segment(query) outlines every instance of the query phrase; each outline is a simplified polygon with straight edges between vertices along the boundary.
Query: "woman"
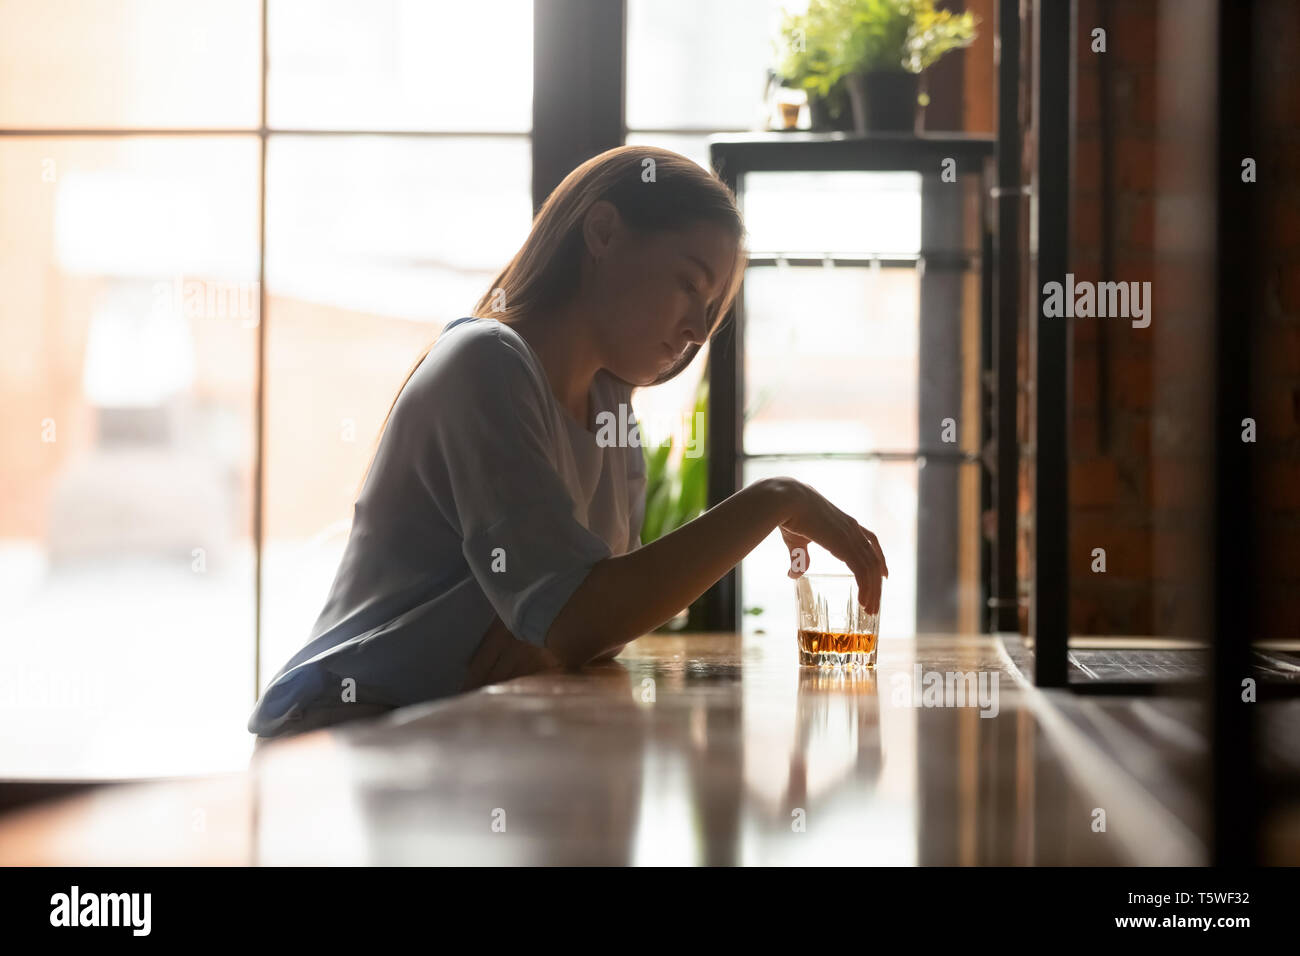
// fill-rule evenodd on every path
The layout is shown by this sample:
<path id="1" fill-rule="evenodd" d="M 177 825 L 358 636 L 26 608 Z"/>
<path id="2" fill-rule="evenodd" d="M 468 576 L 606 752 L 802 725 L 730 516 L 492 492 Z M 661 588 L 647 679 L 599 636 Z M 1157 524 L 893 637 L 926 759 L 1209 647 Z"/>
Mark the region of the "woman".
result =
<path id="1" fill-rule="evenodd" d="M 576 666 L 613 657 L 625 643 L 668 621 L 719 579 L 777 526 L 792 552 L 815 540 L 852 568 L 869 610 L 877 609 L 885 560 L 875 536 L 806 485 L 789 478 L 762 479 L 682 527 L 642 548 L 637 546 L 644 509 L 645 470 L 639 445 L 611 445 L 597 436 L 601 413 L 617 414 L 635 387 L 663 383 L 686 368 L 729 310 L 745 268 L 744 229 L 733 195 L 718 178 L 676 152 L 629 145 L 596 156 L 571 172 L 546 201 L 522 247 L 469 316 L 450 322 L 413 368 L 391 407 L 373 460 L 357 496 L 350 536 L 328 598 L 306 645 L 275 675 L 249 719 L 249 730 L 264 738 L 293 733 L 452 694 L 548 667 Z"/>

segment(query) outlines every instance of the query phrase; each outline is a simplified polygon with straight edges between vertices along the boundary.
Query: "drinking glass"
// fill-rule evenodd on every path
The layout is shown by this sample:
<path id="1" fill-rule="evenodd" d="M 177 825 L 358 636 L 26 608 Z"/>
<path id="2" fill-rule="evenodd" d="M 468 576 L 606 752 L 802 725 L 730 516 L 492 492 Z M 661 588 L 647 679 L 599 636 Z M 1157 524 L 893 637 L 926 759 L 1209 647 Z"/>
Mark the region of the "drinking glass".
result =
<path id="1" fill-rule="evenodd" d="M 827 667 L 841 666 L 874 667 L 876 663 L 879 613 L 869 614 L 858 601 L 856 578 L 852 573 L 806 572 L 795 580 L 798 611 L 797 639 L 800 664 Z"/>

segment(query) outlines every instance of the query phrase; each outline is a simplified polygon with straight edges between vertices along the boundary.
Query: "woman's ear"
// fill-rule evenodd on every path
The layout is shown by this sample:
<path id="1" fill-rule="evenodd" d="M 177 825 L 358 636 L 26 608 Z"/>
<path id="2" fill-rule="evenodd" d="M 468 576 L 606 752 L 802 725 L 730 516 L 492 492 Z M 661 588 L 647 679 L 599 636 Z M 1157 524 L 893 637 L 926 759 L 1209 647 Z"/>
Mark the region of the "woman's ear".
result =
<path id="1" fill-rule="evenodd" d="M 598 200 L 587 210 L 583 220 L 583 236 L 586 252 L 596 264 L 604 257 L 621 223 L 621 219 L 615 206 L 607 200 Z"/>

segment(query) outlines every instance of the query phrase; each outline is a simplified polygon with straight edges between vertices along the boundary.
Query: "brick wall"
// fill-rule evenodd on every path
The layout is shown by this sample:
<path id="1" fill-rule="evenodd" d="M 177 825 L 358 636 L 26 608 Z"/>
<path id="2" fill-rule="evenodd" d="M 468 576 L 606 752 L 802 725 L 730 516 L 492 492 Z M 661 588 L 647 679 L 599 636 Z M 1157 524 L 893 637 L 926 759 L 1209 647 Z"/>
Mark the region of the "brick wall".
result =
<path id="1" fill-rule="evenodd" d="M 1149 634 L 1157 632 L 1154 544 L 1159 526 L 1150 450 L 1153 403 L 1154 330 L 1135 328 L 1125 319 L 1073 318 L 1070 453 L 1070 585 L 1072 634 Z M 1077 281 L 1152 281 L 1155 276 L 1156 161 L 1158 153 L 1157 98 L 1157 0 L 1139 0 L 1106 6 L 1103 0 L 1079 0 L 1076 36 L 1076 138 L 1073 156 L 1069 261 Z M 1109 83 L 1111 150 L 1103 149 L 1103 82 Z M 1094 52 L 1092 30 L 1105 27 L 1106 53 Z M 1093 548 L 1105 549 L 1106 573 L 1093 572 Z M 1104 262 L 1103 229 L 1111 236 L 1109 259 Z"/>
<path id="2" fill-rule="evenodd" d="M 1209 0 L 1078 0 L 1076 122 L 1071 194 L 1070 265 L 1077 281 L 1152 281 L 1152 325 L 1142 330 L 1121 319 L 1071 319 L 1070 556 L 1071 633 L 1195 635 L 1206 607 L 1211 455 L 1213 243 L 1213 115 L 1212 24 Z M 1264 312 L 1255 316 L 1259 347 L 1252 378 L 1257 436 L 1253 506 L 1260 546 L 1256 593 L 1261 637 L 1300 638 L 1300 148 L 1300 3 L 1272 0 L 1263 4 L 1255 59 L 1260 129 L 1257 153 L 1261 207 L 1257 280 Z M 1023 590 L 1029 586 L 1032 548 L 1032 458 L 1021 469 L 1019 565 Z M 1030 324 L 1039 312 L 1041 282 L 1028 267 L 1022 315 L 1021 377 L 1030 382 L 1033 356 Z M 1026 49 L 1022 71 L 1022 113 L 1025 117 L 1025 170 L 1035 163 L 1033 127 L 1027 121 L 1033 66 Z M 1032 391 L 1021 398 L 1020 440 L 1033 442 Z M 1106 25 L 1106 53 L 1092 51 L 1092 29 Z M 1094 547 L 1106 549 L 1106 573 L 1091 570 Z M 1105 109 L 1111 112 L 1112 147 L 1102 147 Z M 1026 3 L 1023 36 L 1032 38 L 1032 12 Z"/>

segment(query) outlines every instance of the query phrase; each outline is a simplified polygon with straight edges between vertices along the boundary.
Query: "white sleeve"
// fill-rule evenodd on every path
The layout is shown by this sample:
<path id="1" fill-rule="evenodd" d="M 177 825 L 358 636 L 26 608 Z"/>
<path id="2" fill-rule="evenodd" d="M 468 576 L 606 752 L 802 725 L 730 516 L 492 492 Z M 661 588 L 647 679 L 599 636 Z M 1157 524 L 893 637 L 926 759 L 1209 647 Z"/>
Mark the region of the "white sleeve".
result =
<path id="1" fill-rule="evenodd" d="M 428 355 L 436 364 L 425 370 L 411 409 L 428 424 L 419 431 L 416 458 L 420 478 L 442 516 L 461 534 L 463 554 L 473 575 L 510 633 L 527 642 L 542 647 L 552 621 L 597 562 L 612 555 L 608 544 L 576 519 L 574 499 L 555 466 L 555 438 L 548 429 L 544 394 L 526 359 L 500 338 L 499 330 L 489 327 L 467 330 Z"/>

